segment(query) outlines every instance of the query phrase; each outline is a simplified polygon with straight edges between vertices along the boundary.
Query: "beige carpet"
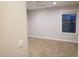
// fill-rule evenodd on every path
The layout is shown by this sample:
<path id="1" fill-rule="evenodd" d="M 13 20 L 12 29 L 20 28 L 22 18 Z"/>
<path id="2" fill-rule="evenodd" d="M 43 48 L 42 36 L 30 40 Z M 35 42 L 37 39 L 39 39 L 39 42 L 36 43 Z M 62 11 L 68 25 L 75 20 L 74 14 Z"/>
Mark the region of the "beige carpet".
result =
<path id="1" fill-rule="evenodd" d="M 57 41 L 53 40 L 43 39 L 39 38 L 29 37 L 28 40 L 28 46 L 29 50 L 28 48 L 29 57 L 76 57 L 77 55 L 78 50 L 77 47 L 78 49 L 78 44 L 76 43 L 67 42 L 61 41 Z"/>

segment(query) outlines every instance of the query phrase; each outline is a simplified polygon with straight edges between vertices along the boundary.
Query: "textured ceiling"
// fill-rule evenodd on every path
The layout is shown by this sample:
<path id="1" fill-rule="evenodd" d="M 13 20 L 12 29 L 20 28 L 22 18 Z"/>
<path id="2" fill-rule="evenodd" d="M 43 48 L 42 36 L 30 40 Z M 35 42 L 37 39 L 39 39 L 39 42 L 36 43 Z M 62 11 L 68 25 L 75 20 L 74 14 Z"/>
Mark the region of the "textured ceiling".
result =
<path id="1" fill-rule="evenodd" d="M 78 6 L 79 5 L 79 1 L 59 1 L 55 2 L 58 4 L 54 5 L 53 6 L 53 1 L 27 1 L 27 8 L 28 10 L 37 9 L 45 8 L 54 7 L 69 6 L 70 5 L 74 6 L 72 5 L 77 5 Z"/>

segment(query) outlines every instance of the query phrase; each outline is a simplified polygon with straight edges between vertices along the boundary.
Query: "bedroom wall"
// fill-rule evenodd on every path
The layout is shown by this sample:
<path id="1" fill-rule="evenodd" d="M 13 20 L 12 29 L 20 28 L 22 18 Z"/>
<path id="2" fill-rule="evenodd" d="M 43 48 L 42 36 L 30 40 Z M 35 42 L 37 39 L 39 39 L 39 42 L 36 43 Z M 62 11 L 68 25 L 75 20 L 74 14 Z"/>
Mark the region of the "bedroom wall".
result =
<path id="1" fill-rule="evenodd" d="M 27 25 L 26 21 L 27 23 L 26 19 L 27 21 L 26 10 L 26 2 L 15 2 L 11 1 L 13 2 L 0 2 L 0 29 L 1 27 L 0 32 L 0 56 L 9 57 L 18 57 L 27 56 Z M 20 48 L 18 48 L 19 46 L 18 42 L 21 40 L 23 40 L 23 46 Z"/>
<path id="2" fill-rule="evenodd" d="M 76 6 L 71 7 L 73 6 L 68 6 L 70 7 L 66 7 L 54 8 L 40 9 L 34 10 L 29 10 L 27 14 L 28 18 L 28 36 L 32 36 L 36 37 L 47 38 L 51 39 L 54 38 L 58 40 L 69 41 L 73 42 L 77 42 L 78 41 L 77 37 L 77 33 L 63 33 L 62 30 L 62 13 L 72 12 L 71 13 L 74 11 L 75 13 L 77 8 Z"/>

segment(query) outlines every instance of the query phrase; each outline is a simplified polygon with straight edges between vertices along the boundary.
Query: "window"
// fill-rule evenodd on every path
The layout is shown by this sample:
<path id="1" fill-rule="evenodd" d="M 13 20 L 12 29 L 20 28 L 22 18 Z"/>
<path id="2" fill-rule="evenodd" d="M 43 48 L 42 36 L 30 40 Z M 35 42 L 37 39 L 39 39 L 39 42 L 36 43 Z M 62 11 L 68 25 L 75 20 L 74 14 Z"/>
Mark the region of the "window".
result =
<path id="1" fill-rule="evenodd" d="M 75 33 L 76 33 L 76 14 L 63 14 L 62 17 L 62 32 Z"/>

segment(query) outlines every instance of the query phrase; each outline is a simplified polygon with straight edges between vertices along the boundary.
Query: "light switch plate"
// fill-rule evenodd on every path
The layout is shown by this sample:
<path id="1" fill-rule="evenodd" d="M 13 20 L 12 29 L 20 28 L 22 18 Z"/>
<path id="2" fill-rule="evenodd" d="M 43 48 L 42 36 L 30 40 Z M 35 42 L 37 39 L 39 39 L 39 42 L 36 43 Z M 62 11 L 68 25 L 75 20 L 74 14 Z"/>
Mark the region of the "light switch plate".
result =
<path id="1" fill-rule="evenodd" d="M 22 48 L 24 45 L 24 40 L 19 40 L 18 43 L 18 49 Z"/>

